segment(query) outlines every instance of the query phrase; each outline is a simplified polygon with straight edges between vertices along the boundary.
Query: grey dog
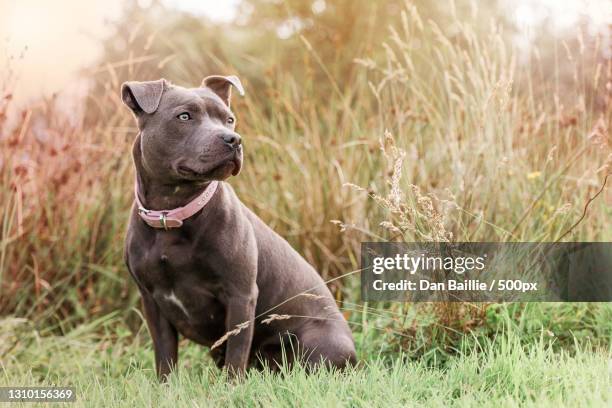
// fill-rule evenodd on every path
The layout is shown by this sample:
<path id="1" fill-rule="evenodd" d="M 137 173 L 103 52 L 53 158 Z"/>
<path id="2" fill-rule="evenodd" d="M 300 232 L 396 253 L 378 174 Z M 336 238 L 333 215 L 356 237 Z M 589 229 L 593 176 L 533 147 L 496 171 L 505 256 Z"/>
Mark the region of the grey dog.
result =
<path id="1" fill-rule="evenodd" d="M 209 347 L 225 336 L 226 341 L 210 351 L 218 367 L 225 367 L 232 376 L 240 375 L 249 367 L 268 366 L 273 369 L 286 362 L 302 361 L 311 369 L 325 365 L 341 368 L 356 362 L 355 347 L 348 324 L 320 276 L 288 243 L 242 203 L 226 180 L 240 172 L 243 159 L 241 137 L 235 132 L 236 118 L 230 107 L 232 85 L 243 95 L 242 85 L 236 76 L 209 76 L 196 88 L 186 88 L 174 85 L 165 80 L 123 83 L 121 91 L 122 100 L 131 109 L 138 123 L 139 133 L 133 145 L 133 156 L 136 172 L 136 198 L 131 213 L 125 246 L 126 264 L 141 293 L 144 312 L 154 346 L 157 374 L 162 382 L 178 362 L 178 334 Z"/>

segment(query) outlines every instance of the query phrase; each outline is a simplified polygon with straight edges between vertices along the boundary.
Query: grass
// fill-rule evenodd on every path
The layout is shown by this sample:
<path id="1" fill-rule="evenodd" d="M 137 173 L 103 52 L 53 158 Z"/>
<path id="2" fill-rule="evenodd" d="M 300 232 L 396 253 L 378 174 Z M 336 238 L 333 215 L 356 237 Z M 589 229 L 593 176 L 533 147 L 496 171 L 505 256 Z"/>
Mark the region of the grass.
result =
<path id="1" fill-rule="evenodd" d="M 390 332 L 388 320 L 394 318 L 387 308 L 361 315 L 355 334 L 361 366 L 345 373 L 322 371 L 308 376 L 300 366 L 277 374 L 250 371 L 244 381 L 232 384 L 213 364 L 204 348 L 183 340 L 180 347 L 179 370 L 173 374 L 168 385 L 158 385 L 154 373 L 151 341 L 143 324 L 134 333 L 119 314 L 115 313 L 77 327 L 61 336 L 52 335 L 48 329 L 37 330 L 34 323 L 23 319 L 5 319 L 0 322 L 0 362 L 0 386 L 17 384 L 34 386 L 69 385 L 76 387 L 80 405 L 87 406 L 246 406 L 475 406 L 608 406 L 612 397 L 612 384 L 610 340 L 612 336 L 612 304 L 547 304 L 513 305 L 493 306 L 486 314 L 487 322 L 469 334 L 447 339 L 449 331 L 435 332 L 436 320 L 419 313 L 416 332 Z M 397 341 L 400 336 L 404 341 L 399 352 Z M 357 323 L 355 315 L 350 322 Z"/>
<path id="2" fill-rule="evenodd" d="M 20 333 L 21 340 L 8 357 L 3 357 L 0 369 L 0 386 L 16 385 L 45 386 L 75 386 L 79 406 L 95 407 L 138 406 L 364 406 L 551 406 L 609 406 L 612 398 L 610 392 L 612 355 L 609 349 L 592 349 L 585 345 L 577 345 L 572 352 L 558 351 L 552 346 L 555 340 L 546 334 L 525 345 L 521 333 L 509 331 L 487 339 L 481 338 L 436 368 L 428 365 L 425 359 L 413 359 L 400 354 L 391 359 L 376 352 L 376 347 L 360 346 L 359 352 L 364 358 L 362 366 L 345 372 L 320 371 L 308 376 L 301 367 L 277 373 L 250 371 L 242 382 L 231 382 L 214 366 L 203 348 L 184 342 L 180 349 L 180 365 L 166 386 L 157 383 L 152 365 L 153 356 L 149 339 L 144 330 L 131 336 L 113 315 L 63 335 L 41 338 L 23 322 L 6 320 L 1 323 L 4 329 L 10 325 Z"/>
<path id="3" fill-rule="evenodd" d="M 608 188 L 585 208 L 612 169 L 612 102 L 606 87 L 612 80 L 612 63 L 599 57 L 602 45 L 598 39 L 534 40 L 534 48 L 526 55 L 516 51 L 502 21 L 490 20 L 487 7 L 473 7 L 467 17 L 450 1 L 448 14 L 419 3 L 363 2 L 348 13 L 337 10 L 356 3 L 338 1 L 301 33 L 282 41 L 262 22 L 283 20 L 286 15 L 260 16 L 243 26 L 212 27 L 190 17 L 168 11 L 148 14 L 134 6 L 116 26 L 117 35 L 108 40 L 100 64 L 84 71 L 92 86 L 79 116 L 67 117 L 53 97 L 22 108 L 13 128 L 7 128 L 13 78 L 4 78 L 0 102 L 0 307 L 0 385 L 74 384 L 82 405 L 194 405 L 482 405 L 593 406 L 610 404 L 610 349 L 612 313 L 611 304 L 361 304 L 357 274 L 329 284 L 352 326 L 363 368 L 345 374 L 322 372 L 309 377 L 299 368 L 281 375 L 251 373 L 244 382 L 230 385 L 210 363 L 203 349 L 189 344 L 181 348 L 181 369 L 168 386 L 158 386 L 153 378 L 151 346 L 138 309 L 138 294 L 122 262 L 122 246 L 134 178 L 129 152 L 137 130 L 117 91 L 123 81 L 164 77 L 181 85 L 196 86 L 203 76 L 214 73 L 239 74 L 248 94 L 232 101 L 245 146 L 245 171 L 230 181 L 243 201 L 287 240 L 328 280 L 357 269 L 361 240 L 443 241 L 609 241 L 612 237 Z M 202 50 L 213 32 L 222 49 Z M 352 49 L 335 41 L 349 37 Z M 340 35 L 327 35 L 336 26 Z"/>

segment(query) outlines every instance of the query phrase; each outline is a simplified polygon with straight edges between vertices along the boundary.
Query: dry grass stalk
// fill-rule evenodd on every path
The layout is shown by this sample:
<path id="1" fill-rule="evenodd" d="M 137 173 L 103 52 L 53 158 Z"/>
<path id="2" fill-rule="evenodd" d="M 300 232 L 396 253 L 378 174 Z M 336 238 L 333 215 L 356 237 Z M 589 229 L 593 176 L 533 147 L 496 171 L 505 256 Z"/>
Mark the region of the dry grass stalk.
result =
<path id="1" fill-rule="evenodd" d="M 279 320 L 286 320 L 291 318 L 294 316 L 288 315 L 270 314 L 266 319 L 262 320 L 262 323 L 267 324 L 269 324 L 274 321 Z"/>
<path id="2" fill-rule="evenodd" d="M 390 190 L 386 196 L 371 191 L 352 183 L 345 183 L 346 186 L 361 192 L 367 191 L 369 196 L 381 207 L 388 211 L 389 219 L 382 221 L 379 225 L 391 233 L 393 241 L 399 238 L 406 240 L 409 235 L 415 235 L 419 241 L 448 242 L 453 238 L 452 232 L 446 230 L 445 223 L 450 210 L 457 207 L 456 203 L 438 199 L 434 194 L 424 195 L 418 186 L 410 184 L 411 195 L 407 198 L 401 187 L 403 163 L 406 157 L 406 151 L 396 146 L 395 140 L 389 131 L 385 131 L 384 137 L 380 142 L 380 150 L 388 165 L 390 177 L 387 181 Z M 339 224 L 346 230 L 347 224 Z"/>
<path id="3" fill-rule="evenodd" d="M 240 333 L 250 325 L 250 321 L 247 321 L 236 325 L 235 329 L 232 330 L 227 332 L 212 345 L 211 350 L 216 348 L 220 346 L 224 343 L 231 337 L 239 334 Z"/>
<path id="4" fill-rule="evenodd" d="M 298 296 L 305 297 L 313 299 L 322 299 L 326 297 L 319 295 L 318 295 L 311 293 L 303 293 Z"/>

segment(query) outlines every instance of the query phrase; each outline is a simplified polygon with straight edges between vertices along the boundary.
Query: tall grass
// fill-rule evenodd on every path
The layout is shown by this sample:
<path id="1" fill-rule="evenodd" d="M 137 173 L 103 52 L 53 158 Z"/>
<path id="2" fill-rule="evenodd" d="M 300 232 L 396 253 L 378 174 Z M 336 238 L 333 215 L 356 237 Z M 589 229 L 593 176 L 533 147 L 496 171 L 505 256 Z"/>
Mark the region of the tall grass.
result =
<path id="1" fill-rule="evenodd" d="M 610 169 L 612 103 L 604 87 L 612 78 L 611 61 L 585 66 L 580 55 L 562 60 L 559 64 L 575 66 L 574 81 L 565 85 L 535 62 L 524 65 L 497 24 L 483 31 L 476 15 L 470 20 L 454 17 L 451 30 L 421 18 L 415 6 L 407 5 L 385 42 L 365 55 L 356 55 L 349 75 L 336 78 L 314 43 L 302 36 L 300 54 L 295 56 L 305 67 L 298 76 L 285 66 L 274 67 L 264 74 L 214 59 L 217 68 L 242 75 L 248 95 L 233 102 L 246 152 L 244 172 L 231 181 L 242 200 L 299 250 L 327 279 L 357 268 L 359 244 L 364 239 L 449 240 L 505 240 L 548 241 L 557 239 L 579 218 L 589 197 L 599 188 Z M 127 110 L 120 103 L 118 92 L 122 80 L 149 79 L 164 75 L 181 85 L 198 85 L 203 74 L 193 61 L 213 59 L 207 54 L 181 53 L 181 44 L 172 44 L 170 32 L 131 34 L 129 41 L 145 37 L 149 45 L 162 38 L 171 51 L 164 55 L 128 42 L 129 58 L 121 61 L 104 61 L 87 74 L 95 85 L 84 104 L 86 111 L 78 120 L 68 120 L 52 98 L 25 109 L 16 128 L 0 137 L 0 314 L 26 316 L 41 324 L 67 329 L 82 321 L 136 305 L 137 296 L 122 263 L 122 241 L 131 200 L 133 174 L 129 147 L 137 131 Z M 612 237 L 605 197 L 590 204 L 586 218 L 565 237 L 574 240 L 608 240 Z M 358 300 L 355 281 L 335 281 L 332 289 L 355 316 L 368 309 L 348 306 Z M 359 185 L 372 196 L 389 200 L 372 200 L 350 186 Z M 586 92 L 587 81 L 596 94 Z M 579 103 L 564 107 L 567 100 Z M 394 312 L 407 312 L 401 305 Z M 239 55 L 245 61 L 255 57 Z"/>

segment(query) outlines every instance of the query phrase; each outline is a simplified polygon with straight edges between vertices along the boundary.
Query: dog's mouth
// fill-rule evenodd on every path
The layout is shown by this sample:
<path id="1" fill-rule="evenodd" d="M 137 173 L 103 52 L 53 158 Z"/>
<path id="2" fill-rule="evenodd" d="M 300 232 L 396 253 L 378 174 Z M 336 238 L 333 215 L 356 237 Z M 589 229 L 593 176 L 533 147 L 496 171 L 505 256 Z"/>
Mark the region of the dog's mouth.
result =
<path id="1" fill-rule="evenodd" d="M 193 177 L 202 177 L 204 174 L 184 165 L 179 165 L 177 169 L 178 173 L 182 176 Z"/>
<path id="2" fill-rule="evenodd" d="M 240 155 L 234 155 L 211 168 L 203 170 L 197 170 L 190 166 L 185 164 L 177 165 L 177 171 L 181 177 L 193 180 L 223 180 L 231 176 L 235 176 L 240 172 L 242 161 Z"/>

